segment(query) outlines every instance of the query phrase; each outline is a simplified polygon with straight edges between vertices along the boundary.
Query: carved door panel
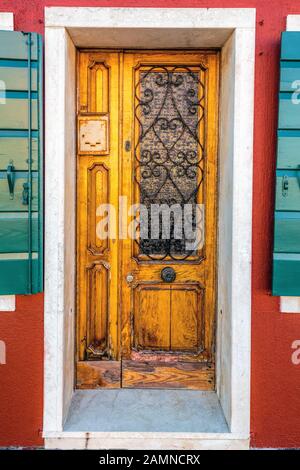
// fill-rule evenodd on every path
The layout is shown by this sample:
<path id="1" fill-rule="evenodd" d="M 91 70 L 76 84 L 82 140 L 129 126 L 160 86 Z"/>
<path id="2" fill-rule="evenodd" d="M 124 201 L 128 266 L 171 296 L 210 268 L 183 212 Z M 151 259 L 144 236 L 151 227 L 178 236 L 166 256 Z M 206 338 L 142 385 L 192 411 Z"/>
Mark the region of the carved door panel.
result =
<path id="1" fill-rule="evenodd" d="M 78 57 L 78 130 L 77 139 L 78 143 L 77 170 L 77 374 L 77 387 L 82 388 L 109 387 L 120 387 L 120 372 L 118 327 L 119 321 L 119 295 L 118 276 L 119 248 L 115 237 L 102 239 L 98 235 L 98 225 L 101 218 L 99 211 L 108 203 L 118 208 L 119 184 L 119 136 L 120 104 L 119 94 L 120 82 L 119 54 L 114 52 L 79 52 Z"/>
<path id="2" fill-rule="evenodd" d="M 78 131 L 78 277 L 77 327 L 78 337 L 77 366 L 77 387 L 189 388 L 207 390 L 214 389 L 214 341 L 216 246 L 218 52 L 125 52 L 80 52 L 79 58 Z M 110 203 L 116 209 L 109 219 L 110 237 L 99 237 L 99 224 L 103 226 L 104 210 L 99 210 L 100 205 Z"/>

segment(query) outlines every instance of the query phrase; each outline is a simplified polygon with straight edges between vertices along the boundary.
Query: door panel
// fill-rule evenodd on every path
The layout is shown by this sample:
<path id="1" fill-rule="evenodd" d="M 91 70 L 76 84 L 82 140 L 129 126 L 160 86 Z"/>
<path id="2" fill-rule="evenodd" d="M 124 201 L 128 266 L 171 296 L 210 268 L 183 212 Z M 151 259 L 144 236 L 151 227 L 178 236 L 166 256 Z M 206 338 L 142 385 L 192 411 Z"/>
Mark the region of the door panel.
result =
<path id="1" fill-rule="evenodd" d="M 77 384 L 78 388 L 113 387 L 120 386 L 120 376 L 118 322 L 119 291 L 118 282 L 118 247 L 116 236 L 104 238 L 99 237 L 99 223 L 102 219 L 98 208 L 103 204 L 111 204 L 118 209 L 119 161 L 119 122 L 120 112 L 119 89 L 120 84 L 119 69 L 119 54 L 112 52 L 80 52 L 78 56 L 78 145 L 77 168 L 77 371 Z"/>
<path id="2" fill-rule="evenodd" d="M 87 303 L 87 326 L 86 355 L 87 359 L 96 359 L 108 353 L 109 349 L 109 334 L 108 330 L 109 312 L 109 269 L 105 262 L 98 261 L 87 267 L 87 290 L 88 294 Z"/>
<path id="3" fill-rule="evenodd" d="M 181 285 L 179 284 L 171 285 L 158 283 L 156 284 L 142 284 L 138 285 L 134 292 L 134 324 L 132 327 L 134 349 L 138 351 L 164 351 L 169 352 L 181 351 L 197 353 L 201 347 L 201 324 L 202 316 L 201 297 L 202 293 L 200 287 L 185 284 Z"/>
<path id="4" fill-rule="evenodd" d="M 191 250 L 192 239 L 186 237 L 180 240 L 175 237 L 175 215 L 170 220 L 170 232 L 163 238 L 163 227 L 158 223 L 157 231 L 158 237 L 150 238 L 149 234 L 153 220 L 153 214 L 145 220 L 145 214 L 137 214 L 138 224 L 135 241 L 127 239 L 122 241 L 122 371 L 122 387 L 147 387 L 164 388 L 168 387 L 213 389 L 214 385 L 214 331 L 215 295 L 216 206 L 216 178 L 217 172 L 216 149 L 218 74 L 218 55 L 214 53 L 124 53 L 123 107 L 124 113 L 123 140 L 131 143 L 129 151 L 123 148 L 122 163 L 122 194 L 127 196 L 132 204 L 144 204 L 149 211 L 153 204 L 176 204 L 183 209 L 185 204 L 192 206 L 192 218 L 197 203 L 205 206 L 202 216 L 205 220 L 205 242 Z M 162 272 L 166 267 L 171 268 L 176 278 L 170 283 L 163 281 Z"/>
<path id="5" fill-rule="evenodd" d="M 78 299 L 77 306 L 78 328 L 77 387 L 82 388 L 108 387 L 183 388 L 210 390 L 214 388 L 214 350 L 216 242 L 218 74 L 218 55 L 216 51 L 190 52 L 105 52 L 81 51 L 79 55 L 78 142 Z M 106 239 L 99 239 L 99 224 L 103 224 L 103 213 L 99 213 L 99 205 L 110 202 L 115 209 L 116 232 Z M 128 205 L 119 207 L 119 195 Z M 186 220 L 190 221 L 190 228 L 186 230 Z"/>
<path id="6" fill-rule="evenodd" d="M 202 316 L 203 314 L 201 302 L 202 293 L 198 286 L 193 287 L 189 286 L 182 286 L 181 288 L 173 289 L 171 291 L 171 301 L 170 305 L 171 321 L 171 350 L 176 351 L 187 351 L 197 353 L 201 346 L 201 334 Z"/>
<path id="7" fill-rule="evenodd" d="M 134 348 L 137 350 L 170 350 L 170 291 L 167 287 L 164 289 L 160 289 L 159 285 L 153 285 L 149 286 L 140 286 L 135 290 L 134 299 L 134 311 L 136 314 L 134 317 L 133 334 Z"/>

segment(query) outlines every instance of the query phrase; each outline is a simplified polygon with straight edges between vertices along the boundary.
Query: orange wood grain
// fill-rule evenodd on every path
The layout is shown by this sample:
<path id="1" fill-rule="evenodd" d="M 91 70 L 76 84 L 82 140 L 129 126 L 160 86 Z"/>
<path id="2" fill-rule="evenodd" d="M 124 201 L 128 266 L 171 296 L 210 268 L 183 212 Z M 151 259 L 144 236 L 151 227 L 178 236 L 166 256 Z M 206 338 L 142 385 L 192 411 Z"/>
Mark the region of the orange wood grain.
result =
<path id="1" fill-rule="evenodd" d="M 133 361 L 128 361 L 124 360 L 122 366 L 122 388 L 158 388 L 179 389 L 214 390 L 214 368 L 200 363 L 186 363 L 178 362 L 174 364 L 165 364 L 152 362 L 144 363 Z"/>
<path id="2" fill-rule="evenodd" d="M 156 285 L 147 285 L 135 291 L 136 300 L 134 310 L 134 336 L 135 348 L 144 350 L 151 349 L 165 350 L 170 351 L 170 288 Z"/>
<path id="3" fill-rule="evenodd" d="M 202 340 L 201 333 L 201 329 L 203 314 L 201 300 L 201 290 L 196 287 L 184 286 L 180 289 L 175 287 L 170 291 L 171 300 L 170 304 L 171 316 L 171 342 L 170 349 L 173 351 L 191 351 L 196 352 L 200 349 Z"/>
<path id="4" fill-rule="evenodd" d="M 77 388 L 82 389 L 109 388 L 120 388 L 121 369 L 121 365 L 120 361 L 79 361 L 77 364 Z"/>

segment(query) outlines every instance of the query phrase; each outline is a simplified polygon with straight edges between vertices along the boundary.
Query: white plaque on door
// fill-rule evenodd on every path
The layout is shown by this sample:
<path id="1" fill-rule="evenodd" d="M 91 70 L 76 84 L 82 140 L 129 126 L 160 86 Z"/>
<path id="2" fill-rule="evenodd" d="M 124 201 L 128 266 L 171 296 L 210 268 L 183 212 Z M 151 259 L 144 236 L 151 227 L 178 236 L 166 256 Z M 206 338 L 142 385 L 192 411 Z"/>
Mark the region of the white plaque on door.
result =
<path id="1" fill-rule="evenodd" d="M 78 119 L 78 150 L 79 154 L 105 155 L 109 153 L 109 129 L 108 114 L 87 114 L 85 115 L 80 115 Z"/>

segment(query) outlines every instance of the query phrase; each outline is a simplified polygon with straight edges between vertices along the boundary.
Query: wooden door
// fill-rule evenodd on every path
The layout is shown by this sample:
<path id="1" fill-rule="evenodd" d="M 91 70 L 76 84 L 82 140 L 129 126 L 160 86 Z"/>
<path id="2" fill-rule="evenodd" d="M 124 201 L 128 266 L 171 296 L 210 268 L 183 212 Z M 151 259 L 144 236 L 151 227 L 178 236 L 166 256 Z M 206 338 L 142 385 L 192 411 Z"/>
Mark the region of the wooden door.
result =
<path id="1" fill-rule="evenodd" d="M 194 52 L 81 51 L 79 55 L 78 120 L 78 216 L 77 353 L 77 386 L 81 388 L 109 387 L 142 388 L 186 388 L 209 390 L 214 389 L 214 337 L 216 286 L 215 277 L 216 263 L 217 138 L 218 53 L 214 51 Z M 104 218 L 109 226 L 109 236 L 99 238 L 99 226 L 104 227 Z M 111 204 L 113 209 L 108 218 L 102 204 Z"/>

